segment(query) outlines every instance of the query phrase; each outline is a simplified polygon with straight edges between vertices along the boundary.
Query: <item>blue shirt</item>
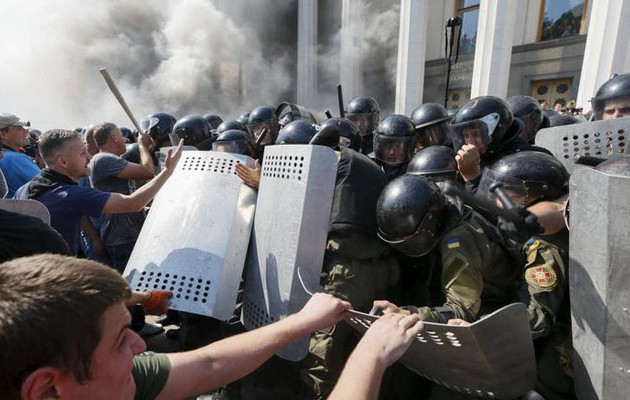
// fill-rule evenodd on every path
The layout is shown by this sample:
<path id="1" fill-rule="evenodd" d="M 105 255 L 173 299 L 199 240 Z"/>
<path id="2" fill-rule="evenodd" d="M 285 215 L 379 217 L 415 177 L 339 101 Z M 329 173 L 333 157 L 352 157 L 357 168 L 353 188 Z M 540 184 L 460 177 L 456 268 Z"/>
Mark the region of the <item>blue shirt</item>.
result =
<path id="1" fill-rule="evenodd" d="M 34 160 L 26 154 L 14 151 L 5 147 L 4 150 L 4 156 L 0 161 L 0 168 L 1 168 L 6 180 L 8 192 L 6 198 L 12 198 L 17 189 L 34 178 L 39 173 L 40 169 Z"/>
<path id="2" fill-rule="evenodd" d="M 78 253 L 80 229 L 82 216 L 99 217 L 102 213 L 103 208 L 109 197 L 110 193 L 90 188 L 71 185 L 60 185 L 37 196 L 34 199 L 39 201 L 45 205 L 49 211 L 51 218 L 51 225 L 67 242 L 73 255 Z M 23 199 L 27 199 L 27 193 L 28 183 L 18 189 L 14 198 Z"/>

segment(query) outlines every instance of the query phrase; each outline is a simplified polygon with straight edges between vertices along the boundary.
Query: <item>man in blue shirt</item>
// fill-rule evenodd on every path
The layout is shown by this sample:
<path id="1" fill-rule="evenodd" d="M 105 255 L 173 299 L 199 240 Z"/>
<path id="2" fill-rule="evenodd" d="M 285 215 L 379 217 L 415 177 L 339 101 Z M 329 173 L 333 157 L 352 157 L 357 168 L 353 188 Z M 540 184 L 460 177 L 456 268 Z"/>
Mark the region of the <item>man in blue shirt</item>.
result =
<path id="1" fill-rule="evenodd" d="M 75 185 L 79 178 L 90 175 L 88 164 L 92 157 L 88 152 L 86 146 L 79 133 L 67 130 L 53 129 L 43 134 L 39 140 L 39 148 L 46 167 L 32 180 L 18 189 L 14 197 L 24 199 L 34 199 L 43 203 L 49 210 L 51 217 L 51 226 L 57 230 L 68 243 L 72 254 L 77 254 L 79 245 L 79 234 L 82 216 L 98 217 L 103 213 L 139 212 L 155 195 L 172 174 L 181 156 L 181 145 L 171 154 L 167 156 L 165 167 L 158 175 L 132 194 L 127 195 L 105 192 L 87 187 L 82 187 Z"/>
<path id="2" fill-rule="evenodd" d="M 18 117 L 12 114 L 4 113 L 0 113 L 0 135 L 5 156 L 0 159 L 0 167 L 6 180 L 8 192 L 6 197 L 11 198 L 19 187 L 29 181 L 39 173 L 40 169 L 32 158 L 21 151 L 22 148 L 28 144 L 29 133 L 25 126 L 31 126 L 29 122 L 20 121 Z"/>

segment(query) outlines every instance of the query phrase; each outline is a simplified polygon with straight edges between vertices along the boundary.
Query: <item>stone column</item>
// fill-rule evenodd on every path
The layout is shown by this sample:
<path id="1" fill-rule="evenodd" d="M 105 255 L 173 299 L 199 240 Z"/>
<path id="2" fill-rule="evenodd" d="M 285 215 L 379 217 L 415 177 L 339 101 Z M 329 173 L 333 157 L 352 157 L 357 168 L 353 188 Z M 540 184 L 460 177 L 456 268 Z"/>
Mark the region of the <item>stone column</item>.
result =
<path id="1" fill-rule="evenodd" d="M 512 46 L 515 26 L 517 6 L 516 0 L 481 0 L 480 4 L 477 34 L 471 90 L 471 99 L 477 96 L 490 95 L 505 98 L 508 87 Z"/>
<path id="2" fill-rule="evenodd" d="M 297 66 L 297 102 L 302 105 L 309 106 L 317 92 L 317 79 L 316 75 L 317 71 L 316 57 L 317 39 L 317 0 L 299 0 L 298 5 L 298 33 Z"/>
<path id="3" fill-rule="evenodd" d="M 399 114 L 409 115 L 423 100 L 424 74 L 427 36 L 427 27 L 429 4 L 429 0 L 401 0 L 397 69 L 395 112 Z"/>
<path id="4" fill-rule="evenodd" d="M 361 55 L 358 49 L 358 40 L 361 30 L 361 21 L 364 16 L 362 0 L 342 0 L 342 6 L 340 52 L 340 82 L 343 87 L 344 100 L 347 104 L 349 100 L 356 96 L 363 94 L 363 69 L 361 63 Z"/>
<path id="5" fill-rule="evenodd" d="M 630 17 L 630 2 L 626 0 L 592 0 L 592 4 L 580 81 L 576 101 L 578 107 L 583 107 L 585 112 L 592 108 L 589 101 L 595 94 L 598 88 L 611 77 L 613 73 L 625 73 L 630 72 L 630 25 L 628 21 Z"/>

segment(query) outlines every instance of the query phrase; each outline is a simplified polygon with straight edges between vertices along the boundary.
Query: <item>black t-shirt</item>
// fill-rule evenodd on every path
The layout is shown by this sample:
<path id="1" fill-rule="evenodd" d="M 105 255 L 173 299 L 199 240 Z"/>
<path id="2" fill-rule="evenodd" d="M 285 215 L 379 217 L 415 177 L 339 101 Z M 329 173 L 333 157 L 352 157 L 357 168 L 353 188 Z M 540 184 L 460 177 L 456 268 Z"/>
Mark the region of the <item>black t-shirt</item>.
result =
<path id="1" fill-rule="evenodd" d="M 16 258 L 44 253 L 52 253 L 66 255 L 72 255 L 66 242 L 59 233 L 38 218 L 15 213 L 0 209 L 0 263 Z"/>

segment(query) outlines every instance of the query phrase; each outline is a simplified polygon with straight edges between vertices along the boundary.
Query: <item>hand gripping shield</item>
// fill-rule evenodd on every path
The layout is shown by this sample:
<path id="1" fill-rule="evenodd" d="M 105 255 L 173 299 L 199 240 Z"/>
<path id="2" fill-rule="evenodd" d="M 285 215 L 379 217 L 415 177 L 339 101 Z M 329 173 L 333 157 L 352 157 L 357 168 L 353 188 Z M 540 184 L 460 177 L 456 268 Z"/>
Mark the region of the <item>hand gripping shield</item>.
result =
<path id="1" fill-rule="evenodd" d="M 235 173 L 235 164 L 242 163 L 253 168 L 253 160 L 245 156 L 232 154 L 206 151 L 186 151 L 182 155 L 176 170 L 155 198 L 125 270 L 124 274 L 133 289 L 141 291 L 154 290 L 169 290 L 173 292 L 170 308 L 225 320 L 233 315 L 239 285 L 246 256 L 256 202 L 256 192 L 242 183 Z"/>
<path id="2" fill-rule="evenodd" d="M 248 257 L 242 319 L 245 327 L 250 330 L 278 320 L 300 310 L 310 297 L 305 291 L 300 281 L 300 275 L 306 287 L 318 287 L 330 219 L 337 168 L 337 156 L 331 148 L 311 145 L 279 145 L 266 147 L 253 231 Z M 305 357 L 308 351 L 309 339 L 308 335 L 282 350 L 278 355 L 288 360 L 297 361 Z"/>
<path id="3" fill-rule="evenodd" d="M 580 168 L 575 171 L 570 181 L 571 217 L 569 277 L 571 301 L 573 345 L 575 352 L 574 366 L 576 391 L 579 399 L 626 399 L 630 390 L 630 291 L 628 283 L 630 279 L 630 232 L 628 225 L 630 210 L 630 178 L 610 175 L 587 168 Z"/>
<path id="4" fill-rule="evenodd" d="M 542 129 L 536 134 L 535 144 L 552 152 L 555 157 L 562 162 L 568 172 L 572 173 L 575 167 L 574 156 L 589 156 L 601 158 L 606 158 L 623 153 L 627 142 L 626 136 L 630 131 L 630 117 L 617 119 L 573 124 Z"/>
<path id="5" fill-rule="evenodd" d="M 534 350 L 526 307 L 521 303 L 514 303 L 504 307 L 468 326 L 456 326 L 437 323 L 425 322 L 423 330 L 400 360 L 406 367 L 437 384 L 452 390 L 472 396 L 491 399 L 509 399 L 516 398 L 534 388 L 536 380 L 536 367 Z M 353 317 L 345 321 L 363 334 L 378 316 L 352 311 Z"/>

